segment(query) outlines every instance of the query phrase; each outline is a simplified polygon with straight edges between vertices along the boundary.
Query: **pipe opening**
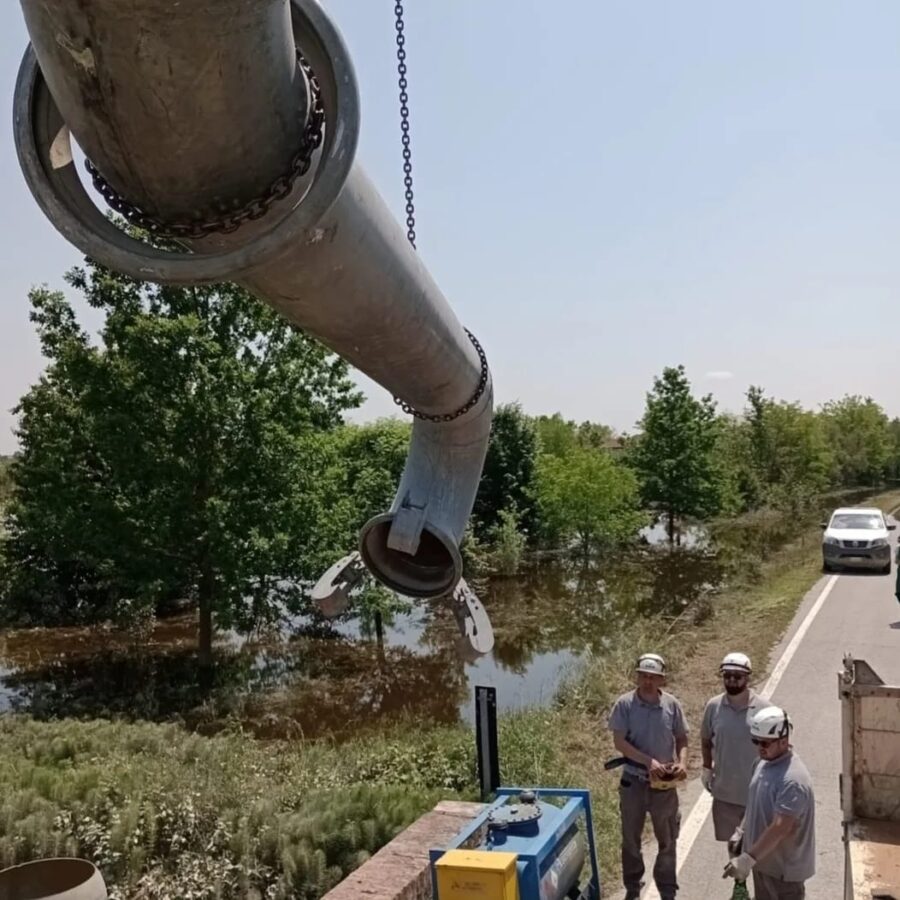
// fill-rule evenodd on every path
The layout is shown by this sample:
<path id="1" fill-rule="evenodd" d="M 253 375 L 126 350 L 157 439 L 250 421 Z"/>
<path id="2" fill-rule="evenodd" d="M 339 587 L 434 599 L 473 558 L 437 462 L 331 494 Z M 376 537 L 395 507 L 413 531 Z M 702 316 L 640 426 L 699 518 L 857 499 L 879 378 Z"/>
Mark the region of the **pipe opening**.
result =
<path id="1" fill-rule="evenodd" d="M 388 547 L 388 538 L 394 517 L 392 513 L 374 518 L 363 527 L 360 540 L 360 552 L 368 568 L 382 583 L 401 594 L 414 597 L 436 597 L 448 594 L 456 585 L 462 573 L 462 563 L 458 548 L 451 539 L 440 534 L 428 524 L 423 528 L 417 553 L 411 555 Z"/>
<path id="2" fill-rule="evenodd" d="M 13 900 L 39 900 L 50 897 L 65 896 L 67 892 L 91 885 L 92 890 L 78 893 L 77 897 L 87 900 L 99 900 L 108 896 L 95 866 L 86 860 L 60 858 L 39 860 L 0 871 L 0 896 L 9 897 Z"/>

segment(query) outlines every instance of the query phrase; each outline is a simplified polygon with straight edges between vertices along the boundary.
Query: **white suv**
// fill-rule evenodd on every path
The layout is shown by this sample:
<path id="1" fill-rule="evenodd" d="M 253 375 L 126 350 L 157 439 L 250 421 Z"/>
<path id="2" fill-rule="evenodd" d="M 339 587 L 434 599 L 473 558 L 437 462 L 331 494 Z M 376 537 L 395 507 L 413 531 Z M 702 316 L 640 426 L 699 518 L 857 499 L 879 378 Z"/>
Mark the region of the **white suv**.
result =
<path id="1" fill-rule="evenodd" d="M 829 521 L 822 525 L 824 532 L 822 544 L 824 571 L 830 571 L 838 567 L 854 567 L 876 569 L 887 575 L 891 570 L 891 552 L 889 533 L 897 528 L 895 524 L 887 524 L 881 510 L 876 508 L 840 508 L 833 512 Z"/>

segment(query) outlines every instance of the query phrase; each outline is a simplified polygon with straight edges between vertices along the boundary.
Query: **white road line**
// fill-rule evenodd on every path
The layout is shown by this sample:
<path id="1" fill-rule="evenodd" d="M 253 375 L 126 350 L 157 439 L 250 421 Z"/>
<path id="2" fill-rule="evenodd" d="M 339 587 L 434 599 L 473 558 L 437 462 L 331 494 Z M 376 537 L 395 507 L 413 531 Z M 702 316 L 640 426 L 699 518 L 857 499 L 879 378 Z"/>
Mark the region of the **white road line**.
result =
<path id="1" fill-rule="evenodd" d="M 796 651 L 838 579 L 838 575 L 832 575 L 827 582 L 813 605 L 810 609 L 775 666 L 761 691 L 764 695 L 774 700 L 773 695 Z M 703 826 L 712 806 L 712 795 L 703 790 L 687 817 L 683 821 L 678 840 L 677 859 L 677 871 L 680 872 Z M 656 885 L 652 882 L 642 895 L 644 900 L 660 900 Z"/>
<path id="2" fill-rule="evenodd" d="M 809 611 L 777 663 L 761 691 L 761 693 L 771 699 L 787 667 L 812 623 L 834 586 L 838 579 L 838 575 L 832 575 L 824 587 L 814 604 Z"/>

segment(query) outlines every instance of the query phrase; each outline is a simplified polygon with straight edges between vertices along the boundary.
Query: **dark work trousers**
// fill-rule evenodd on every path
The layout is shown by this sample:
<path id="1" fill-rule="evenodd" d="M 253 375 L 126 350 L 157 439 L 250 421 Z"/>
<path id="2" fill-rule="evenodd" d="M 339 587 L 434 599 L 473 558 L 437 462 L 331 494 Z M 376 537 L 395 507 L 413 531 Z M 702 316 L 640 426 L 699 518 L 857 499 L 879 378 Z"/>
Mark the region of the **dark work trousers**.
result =
<path id="1" fill-rule="evenodd" d="M 674 897 L 678 888 L 676 874 L 676 844 L 680 826 L 679 799 L 677 789 L 659 790 L 651 789 L 648 783 L 627 774 L 621 781 L 619 790 L 622 838 L 622 859 L 623 881 L 627 894 L 637 896 L 641 890 L 645 868 L 641 848 L 642 833 L 646 818 L 649 812 L 658 847 L 658 852 L 653 875 L 660 897 L 664 900 Z"/>
<path id="2" fill-rule="evenodd" d="M 755 900 L 802 900 L 805 896 L 805 882 L 789 882 L 774 876 L 764 874 L 754 870 L 753 872 Z"/>

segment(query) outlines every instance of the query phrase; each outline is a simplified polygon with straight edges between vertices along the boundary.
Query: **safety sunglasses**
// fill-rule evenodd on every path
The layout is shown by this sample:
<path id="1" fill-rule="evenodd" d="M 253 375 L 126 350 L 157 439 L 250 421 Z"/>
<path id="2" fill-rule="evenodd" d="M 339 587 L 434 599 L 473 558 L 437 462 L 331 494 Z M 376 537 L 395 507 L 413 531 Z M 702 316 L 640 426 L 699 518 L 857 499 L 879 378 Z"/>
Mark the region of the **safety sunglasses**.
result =
<path id="1" fill-rule="evenodd" d="M 745 673 L 731 672 L 723 672 L 722 676 L 724 680 L 733 681 L 739 681 L 744 680 L 748 677 Z"/>
<path id="2" fill-rule="evenodd" d="M 764 739 L 752 738 L 752 743 L 757 746 L 767 747 L 777 742 L 778 739 Z"/>

